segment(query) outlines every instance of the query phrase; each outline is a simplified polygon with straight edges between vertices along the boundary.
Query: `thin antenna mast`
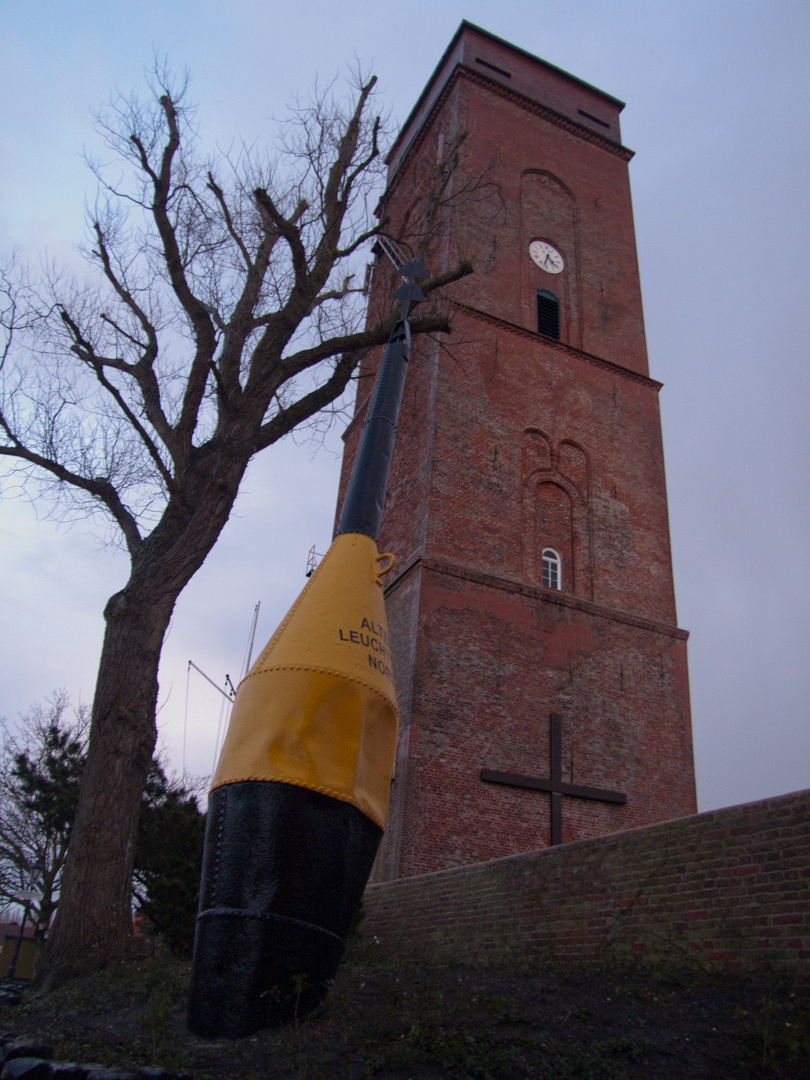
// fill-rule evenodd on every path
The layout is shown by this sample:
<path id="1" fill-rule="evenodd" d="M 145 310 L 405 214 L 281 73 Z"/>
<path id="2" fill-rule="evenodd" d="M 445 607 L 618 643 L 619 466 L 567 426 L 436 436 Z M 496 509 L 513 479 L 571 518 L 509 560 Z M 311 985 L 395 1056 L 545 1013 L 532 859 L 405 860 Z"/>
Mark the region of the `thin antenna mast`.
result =
<path id="1" fill-rule="evenodd" d="M 255 606 L 252 623 L 244 666 L 240 676 L 240 681 L 245 678 L 250 668 L 252 653 L 260 607 L 260 600 Z"/>

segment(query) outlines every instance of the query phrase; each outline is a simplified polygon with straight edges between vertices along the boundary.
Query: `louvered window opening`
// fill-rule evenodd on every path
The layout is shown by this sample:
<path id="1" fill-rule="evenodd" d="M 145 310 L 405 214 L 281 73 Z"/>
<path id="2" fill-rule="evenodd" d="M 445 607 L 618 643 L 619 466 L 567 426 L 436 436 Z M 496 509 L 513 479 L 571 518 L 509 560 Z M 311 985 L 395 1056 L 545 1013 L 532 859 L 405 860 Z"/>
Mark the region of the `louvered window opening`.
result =
<path id="1" fill-rule="evenodd" d="M 537 312 L 538 332 L 555 339 L 560 339 L 560 322 L 559 301 L 555 295 L 540 289 L 537 294 Z"/>

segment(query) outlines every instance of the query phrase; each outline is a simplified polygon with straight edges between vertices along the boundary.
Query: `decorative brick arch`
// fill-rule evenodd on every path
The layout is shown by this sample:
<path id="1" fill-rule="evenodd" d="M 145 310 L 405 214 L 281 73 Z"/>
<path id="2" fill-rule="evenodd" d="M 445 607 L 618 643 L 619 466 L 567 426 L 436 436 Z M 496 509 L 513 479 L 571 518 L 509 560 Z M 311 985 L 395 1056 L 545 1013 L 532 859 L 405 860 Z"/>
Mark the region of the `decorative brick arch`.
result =
<path id="1" fill-rule="evenodd" d="M 524 430 L 522 444 L 522 475 L 524 479 L 532 473 L 542 469 L 549 469 L 552 463 L 553 451 L 553 442 L 549 434 L 537 427 L 529 427 Z"/>
<path id="2" fill-rule="evenodd" d="M 560 338 L 575 347 L 581 348 L 579 266 L 578 215 L 576 200 L 571 189 L 552 173 L 541 169 L 528 169 L 523 172 L 520 179 L 521 253 L 521 303 L 525 325 L 536 330 L 536 296 L 539 289 L 550 290 L 560 300 Z M 535 239 L 547 240 L 562 252 L 567 267 L 561 274 L 553 276 L 546 274 L 532 263 L 528 256 L 528 245 Z"/>
<path id="3" fill-rule="evenodd" d="M 588 455 L 584 448 L 570 440 L 562 440 L 555 448 L 549 436 L 535 427 L 524 430 L 522 495 L 524 570 L 528 578 L 539 584 L 542 580 L 542 549 L 549 546 L 558 551 L 563 561 L 562 591 L 587 599 L 592 599 L 589 479 Z"/>

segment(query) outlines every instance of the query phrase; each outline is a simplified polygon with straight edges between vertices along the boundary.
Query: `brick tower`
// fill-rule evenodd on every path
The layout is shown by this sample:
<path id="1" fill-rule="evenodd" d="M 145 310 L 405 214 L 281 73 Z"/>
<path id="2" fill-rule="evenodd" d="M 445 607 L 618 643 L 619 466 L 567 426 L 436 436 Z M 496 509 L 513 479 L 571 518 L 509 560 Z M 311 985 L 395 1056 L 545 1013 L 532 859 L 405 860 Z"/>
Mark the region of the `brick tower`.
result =
<path id="1" fill-rule="evenodd" d="M 409 243 L 435 276 L 468 257 L 476 272 L 453 287 L 450 339 L 415 343 L 404 397 L 379 547 L 398 556 L 385 590 L 402 724 L 386 837 L 375 867 L 376 881 L 408 876 L 675 818 L 696 811 L 685 634 L 676 624 L 657 383 L 649 378 L 628 174 L 631 153 L 620 144 L 620 101 L 467 23 L 463 22 L 394 144 L 383 208 L 390 236 Z M 350 471 L 378 357 L 369 357 L 362 367 L 354 418 L 346 433 L 343 485 Z M 378 258 L 371 280 L 371 311 L 388 304 L 394 278 L 385 258 Z"/>

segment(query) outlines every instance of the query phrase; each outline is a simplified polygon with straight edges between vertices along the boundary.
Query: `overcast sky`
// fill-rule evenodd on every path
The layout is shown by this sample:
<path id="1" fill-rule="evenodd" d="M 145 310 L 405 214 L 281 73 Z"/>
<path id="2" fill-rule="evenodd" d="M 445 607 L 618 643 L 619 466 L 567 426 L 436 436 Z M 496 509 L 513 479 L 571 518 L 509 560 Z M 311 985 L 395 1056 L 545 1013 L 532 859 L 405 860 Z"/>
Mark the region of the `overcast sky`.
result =
<path id="1" fill-rule="evenodd" d="M 691 632 L 689 650 L 699 807 L 704 811 L 810 786 L 810 507 L 808 477 L 810 417 L 810 4 L 805 0 L 563 0 L 435 0 L 280 3 L 276 0 L 34 0 L 16 5 L 0 3 L 0 250 L 75 264 L 86 198 L 95 191 L 79 153 L 96 145 L 91 114 L 116 90 L 138 89 L 155 50 L 190 71 L 203 137 L 226 147 L 238 139 L 266 141 L 292 95 L 341 72 L 355 56 L 374 69 L 395 118 L 404 119 L 463 17 L 628 102 L 622 117 L 623 142 L 638 153 L 630 165 L 651 371 L 665 385 L 661 395 L 679 624 Z M 262 646 L 301 588 L 308 548 L 324 551 L 331 537 L 340 441 L 337 430 L 324 451 L 291 442 L 272 449 L 252 472 L 218 547 L 178 602 L 161 668 L 161 739 L 178 769 L 210 773 L 220 717 L 220 696 L 195 671 L 187 678 L 189 658 L 218 681 L 240 675 L 254 605 L 261 600 L 257 646 Z M 105 600 L 126 581 L 127 559 L 100 546 L 86 526 L 58 527 L 44 517 L 47 508 L 6 499 L 0 502 L 0 714 L 13 719 L 60 686 L 81 702 L 91 701 Z"/>

